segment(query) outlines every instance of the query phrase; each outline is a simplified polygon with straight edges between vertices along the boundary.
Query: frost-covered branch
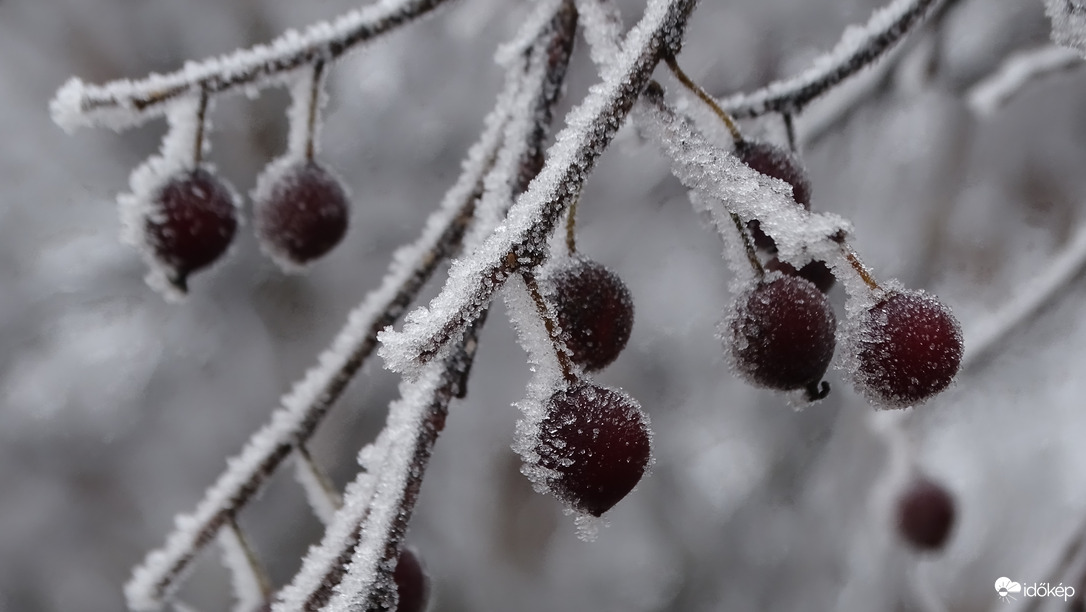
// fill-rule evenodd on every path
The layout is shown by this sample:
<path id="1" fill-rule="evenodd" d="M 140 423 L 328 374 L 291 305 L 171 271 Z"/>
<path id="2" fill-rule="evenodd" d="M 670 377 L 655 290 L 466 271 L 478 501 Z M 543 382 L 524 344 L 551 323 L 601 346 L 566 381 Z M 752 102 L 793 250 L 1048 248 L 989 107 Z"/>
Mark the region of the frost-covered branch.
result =
<path id="1" fill-rule="evenodd" d="M 290 585 L 282 589 L 275 611 L 319 609 L 326 604 L 350 564 L 353 588 L 343 589 L 344 597 L 367 597 L 374 601 L 387 601 L 391 594 L 388 587 L 431 451 L 453 397 L 462 397 L 476 348 L 475 337 L 485 318 L 485 310 L 444 363 L 431 364 L 432 380 L 438 381 L 434 387 L 422 382 L 403 382 L 401 400 L 390 407 L 388 425 L 377 442 L 364 449 L 359 459 L 365 469 L 348 488 L 343 506 L 330 523 L 320 545 L 311 550 Z M 524 64 L 509 65 L 509 81 L 522 81 L 520 94 L 505 107 L 508 116 L 502 148 L 485 181 L 486 189 L 476 209 L 472 232 L 465 241 L 465 250 L 471 251 L 503 220 L 515 194 L 522 193 L 541 168 L 542 148 L 565 78 L 576 29 L 576 14 L 570 1 L 549 5 L 551 20 L 542 31 L 532 31 L 536 42 L 523 53 Z"/>
<path id="2" fill-rule="evenodd" d="M 793 114 L 799 113 L 809 103 L 842 81 L 879 59 L 898 44 L 907 34 L 926 21 L 935 7 L 946 0 L 893 0 L 890 4 L 874 12 L 865 25 L 847 27 L 836 46 L 829 52 L 817 58 L 807 70 L 797 76 L 777 81 L 753 92 L 739 94 L 720 100 L 720 106 L 737 118 L 755 117 L 770 112 Z"/>
<path id="3" fill-rule="evenodd" d="M 476 252 L 453 265 L 443 290 L 426 309 L 420 309 L 408 314 L 403 332 L 383 331 L 381 354 L 391 369 L 417 376 L 421 367 L 439 355 L 489 304 L 495 292 L 513 271 L 540 261 L 548 239 L 570 200 L 579 194 L 588 175 L 626 117 L 659 61 L 666 55 L 679 52 L 688 17 L 696 0 L 655 0 L 649 3 L 644 16 L 628 35 L 621 55 L 606 72 L 603 83 L 594 88 L 580 106 L 569 114 L 566 127 L 557 137 L 546 166 L 510 211 L 508 219 Z"/>
<path id="4" fill-rule="evenodd" d="M 347 323 L 334 339 L 330 348 L 282 400 L 281 407 L 273 413 L 268 423 L 253 434 L 241 453 L 228 461 L 228 466 L 191 514 L 178 516 L 176 528 L 162 548 L 151 553 L 135 571 L 125 590 L 131 609 L 157 609 L 198 552 L 254 496 L 291 451 L 308 440 L 376 346 L 376 333 L 396 321 L 442 261 L 456 252 L 483 189 L 483 179 L 497 157 L 509 104 L 519 87 L 519 79 L 510 79 L 495 109 L 487 119 L 487 127 L 466 158 L 460 178 L 446 195 L 440 207 L 428 220 L 421 236 L 412 244 L 398 250 L 380 287 L 367 295 L 363 301 L 348 317 Z"/>
<path id="5" fill-rule="evenodd" d="M 152 118 L 165 114 L 169 102 L 199 92 L 212 96 L 234 90 L 257 91 L 286 81 L 288 75 L 318 63 L 328 64 L 359 45 L 408 23 L 442 5 L 447 0 L 382 0 L 374 4 L 348 12 L 333 21 L 314 24 L 302 33 L 290 30 L 272 42 L 218 57 L 188 63 L 180 70 L 164 75 L 152 74 L 140 80 L 119 80 L 100 85 L 90 85 L 76 78 L 69 80 L 57 93 L 51 105 L 53 120 L 67 130 L 88 126 L 104 125 L 119 130 L 139 125 Z"/>
<path id="6" fill-rule="evenodd" d="M 966 95 L 970 108 L 976 113 L 982 115 L 991 114 L 1007 103 L 1030 83 L 1045 76 L 1084 66 L 1084 58 L 1077 50 L 1051 45 L 1047 45 L 1042 47 L 1017 52 L 1004 60 L 994 72 L 973 86 Z"/>

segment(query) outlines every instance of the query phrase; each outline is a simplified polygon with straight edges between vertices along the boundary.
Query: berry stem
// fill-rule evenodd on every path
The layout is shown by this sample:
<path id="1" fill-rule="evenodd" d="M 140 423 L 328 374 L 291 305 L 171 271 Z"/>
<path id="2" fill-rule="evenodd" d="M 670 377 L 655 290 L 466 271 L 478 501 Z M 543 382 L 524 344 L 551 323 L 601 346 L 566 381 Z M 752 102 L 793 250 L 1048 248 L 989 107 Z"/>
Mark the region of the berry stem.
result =
<path id="1" fill-rule="evenodd" d="M 764 268 L 757 256 L 754 245 L 741 220 L 736 213 L 729 213 L 732 220 L 735 225 L 740 237 L 744 244 L 745 252 L 750 263 L 759 278 L 763 277 L 765 273 Z"/>
<path id="2" fill-rule="evenodd" d="M 235 538 L 238 545 L 241 550 L 257 584 L 263 600 L 269 601 L 273 593 L 271 582 L 266 572 L 260 563 L 252 547 L 248 542 L 236 521 L 236 517 L 232 516 L 228 519 L 228 527 L 231 533 Z"/>
<path id="3" fill-rule="evenodd" d="M 193 164 L 194 168 L 199 166 L 202 161 L 203 151 L 203 143 L 205 130 L 206 114 L 209 99 L 209 95 L 206 88 L 201 88 L 200 96 L 197 109 L 196 122 L 196 130 L 194 142 L 193 159 Z"/>
<path id="4" fill-rule="evenodd" d="M 540 290 L 536 279 L 532 272 L 527 270 L 522 273 L 522 277 L 542 319 L 549 336 L 555 349 L 555 353 L 564 378 L 571 384 L 578 382 L 578 378 L 574 372 L 574 368 L 563 342 L 559 336 L 558 325 L 554 319 Z"/>
<path id="5" fill-rule="evenodd" d="M 743 143 L 744 139 L 734 119 L 702 88 L 693 81 L 679 66 L 674 56 L 670 55 L 664 58 L 668 66 L 679 82 L 692 92 L 707 105 L 721 120 L 725 125 L 737 146 Z"/>
<path id="6" fill-rule="evenodd" d="M 307 161 L 312 161 L 315 154 L 315 136 L 319 102 L 320 91 L 325 64 L 324 60 L 319 60 L 314 63 L 312 73 L 312 77 L 307 125 L 306 140 L 305 157 Z"/>
<path id="7" fill-rule="evenodd" d="M 305 444 L 298 444 L 295 449 L 298 458 L 310 473 L 314 480 L 319 486 L 320 490 L 323 494 L 329 506 L 336 509 L 342 508 L 342 499 L 338 491 L 325 471 L 318 466 L 314 460 Z"/>
<path id="8" fill-rule="evenodd" d="M 797 137 L 794 122 L 794 115 L 790 112 L 784 112 L 782 116 L 783 121 L 786 132 L 787 139 L 789 147 L 792 153 L 798 154 L 798 150 Z"/>
<path id="9" fill-rule="evenodd" d="M 868 287 L 873 290 L 881 290 L 881 288 L 851 247 L 846 244 L 842 245 L 846 259 Z"/>
<path id="10" fill-rule="evenodd" d="M 580 198 L 579 194 L 574 197 L 570 203 L 568 213 L 566 227 L 566 245 L 568 250 L 571 255 L 576 253 L 575 221 L 578 203 Z"/>

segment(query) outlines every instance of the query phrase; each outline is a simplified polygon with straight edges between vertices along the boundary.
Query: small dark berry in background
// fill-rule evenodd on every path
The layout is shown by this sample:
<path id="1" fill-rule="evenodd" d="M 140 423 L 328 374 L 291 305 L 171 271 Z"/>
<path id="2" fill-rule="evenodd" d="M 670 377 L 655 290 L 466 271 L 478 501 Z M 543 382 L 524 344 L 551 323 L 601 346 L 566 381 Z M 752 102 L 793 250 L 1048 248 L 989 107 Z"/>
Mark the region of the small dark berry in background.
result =
<path id="1" fill-rule="evenodd" d="M 777 271 L 789 276 L 798 276 L 812 282 L 822 293 L 828 293 L 835 284 L 835 278 L 832 271 L 824 261 L 812 260 L 798 270 L 792 265 L 782 261 L 778 257 L 773 257 L 764 265 L 765 271 Z"/>
<path id="2" fill-rule="evenodd" d="M 575 256 L 548 274 L 546 281 L 550 287 L 559 326 L 572 361 L 587 371 L 600 370 L 614 361 L 624 348 L 631 334 L 634 314 L 632 298 L 625 284 L 616 274 L 600 264 L 585 258 Z"/>
<path id="3" fill-rule="evenodd" d="M 896 292 L 879 302 L 865 313 L 855 340 L 857 344 L 855 374 L 859 388 L 875 401 L 889 406 L 904 407 L 925 401 L 948 387 L 957 373 L 963 354 L 963 340 L 959 324 L 949 309 L 934 297 L 920 292 Z"/>
<path id="4" fill-rule="evenodd" d="M 915 548 L 922 551 L 937 551 L 942 549 L 948 540 L 956 521 L 956 505 L 949 492 L 942 486 L 930 480 L 921 477 L 911 482 L 897 500 L 897 527 L 899 535 L 908 543 Z"/>
<path id="5" fill-rule="evenodd" d="M 584 383 L 556 393 L 546 402 L 544 418 L 539 427 L 539 437 L 536 449 L 540 466 L 554 472 L 546 479 L 550 490 L 561 500 L 576 510 L 599 517 L 627 495 L 641 479 L 649 463 L 651 451 L 650 433 L 644 416 L 636 402 L 621 392 L 591 384 Z"/>
<path id="6" fill-rule="evenodd" d="M 151 198 L 151 208 L 145 218 L 145 236 L 156 260 L 165 267 L 168 280 L 181 292 L 187 292 L 187 277 L 193 272 L 208 266 L 222 256 L 233 240 L 238 224 L 237 208 L 232 191 L 219 179 L 202 166 L 180 173 L 169 179 L 154 192 Z"/>
<path id="7" fill-rule="evenodd" d="M 303 265 L 326 254 L 342 240 L 348 227 L 350 203 L 341 181 L 314 161 L 300 161 L 282 171 L 270 186 L 259 188 L 254 203 L 254 219 L 257 234 L 265 248 L 275 259 L 293 266 Z"/>
<path id="8" fill-rule="evenodd" d="M 430 597 L 430 580 L 424 569 L 418 556 L 411 548 L 405 546 L 402 550 L 397 563 L 393 578 L 397 588 L 398 598 L 397 612 L 422 612 L 427 609 Z"/>
<path id="9" fill-rule="evenodd" d="M 828 300 L 813 283 L 801 277 L 771 274 L 737 298 L 734 312 L 725 332 L 725 342 L 738 372 L 754 384 L 778 390 L 813 389 L 825 373 L 833 357 L 835 346 L 836 317 Z"/>

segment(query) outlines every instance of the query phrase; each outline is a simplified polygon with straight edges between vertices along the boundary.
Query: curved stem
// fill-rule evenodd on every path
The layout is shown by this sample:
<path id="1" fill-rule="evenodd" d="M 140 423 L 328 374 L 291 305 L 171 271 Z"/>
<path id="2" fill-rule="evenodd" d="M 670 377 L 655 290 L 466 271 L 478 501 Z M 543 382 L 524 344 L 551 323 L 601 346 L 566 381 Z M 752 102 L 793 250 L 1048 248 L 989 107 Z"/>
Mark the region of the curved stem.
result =
<path id="1" fill-rule="evenodd" d="M 315 137 L 318 112 L 320 91 L 325 64 L 324 60 L 319 60 L 314 64 L 313 69 L 310 97 L 308 112 L 305 155 L 307 161 L 312 161 L 315 154 Z"/>
<path id="2" fill-rule="evenodd" d="M 196 120 L 196 131 L 194 140 L 193 161 L 194 167 L 198 167 L 202 161 L 204 135 L 205 131 L 206 113 L 209 100 L 209 96 L 206 89 L 201 89 L 200 99 L 198 104 Z"/>
<path id="3" fill-rule="evenodd" d="M 531 271 L 523 271 L 522 275 L 524 282 L 544 324 L 555 350 L 556 356 L 564 378 L 571 384 L 576 383 L 578 379 L 575 370 L 564 343 L 559 335 L 559 329 L 541 292 L 535 277 Z"/>
<path id="4" fill-rule="evenodd" d="M 669 68 L 679 81 L 707 105 L 723 122 L 733 138 L 734 143 L 738 145 L 745 142 L 734 119 L 702 88 L 693 81 L 679 66 L 674 56 L 668 56 L 664 58 Z"/>

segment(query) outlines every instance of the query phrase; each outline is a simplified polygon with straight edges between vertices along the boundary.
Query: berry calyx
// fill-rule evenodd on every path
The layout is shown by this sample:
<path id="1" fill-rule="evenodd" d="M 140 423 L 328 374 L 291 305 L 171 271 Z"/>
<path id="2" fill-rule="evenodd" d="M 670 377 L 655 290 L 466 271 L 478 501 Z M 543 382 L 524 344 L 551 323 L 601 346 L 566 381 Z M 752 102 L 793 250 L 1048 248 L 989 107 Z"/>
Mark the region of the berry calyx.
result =
<path id="1" fill-rule="evenodd" d="M 942 549 L 948 540 L 956 521 L 956 505 L 950 493 L 942 486 L 926 478 L 920 477 L 913 481 L 901 494 L 897 501 L 897 531 L 906 542 L 916 549 L 922 551 L 937 551 Z"/>
<path id="2" fill-rule="evenodd" d="M 626 345 L 631 333 L 634 315 L 632 298 L 625 284 L 616 274 L 600 264 L 581 256 L 575 256 L 549 273 L 546 279 L 549 286 L 563 340 L 573 362 L 587 371 L 600 370 L 614 361 Z"/>
<path id="3" fill-rule="evenodd" d="M 539 426 L 538 440 L 535 447 L 540 467 L 545 468 L 547 486 L 556 496 L 575 510 L 599 517 L 629 493 L 642 477 L 650 461 L 651 449 L 650 433 L 645 417 L 636 401 L 619 391 L 587 383 L 580 383 L 570 388 L 556 392 L 545 403 L 545 415 Z"/>
<path id="4" fill-rule="evenodd" d="M 734 311 L 724 335 L 726 347 L 738 372 L 753 384 L 777 390 L 807 389 L 810 400 L 821 399 L 829 389 L 825 382 L 820 390 L 818 384 L 832 360 L 835 347 L 836 318 L 827 297 L 812 283 L 804 278 L 771 273 L 737 298 Z"/>
<path id="5" fill-rule="evenodd" d="M 404 546 L 401 551 L 393 577 L 397 589 L 398 597 L 397 612 L 423 612 L 427 607 L 430 597 L 430 580 L 417 554 L 411 548 Z"/>
<path id="6" fill-rule="evenodd" d="M 856 336 L 855 378 L 860 389 L 879 403 L 893 407 L 905 407 L 922 402 L 947 388 L 957 374 L 963 354 L 963 339 L 959 324 L 949 309 L 937 299 L 922 292 L 894 292 L 874 305 L 864 314 Z"/>
<path id="7" fill-rule="evenodd" d="M 827 264 L 819 260 L 812 260 L 798 270 L 790 264 L 782 261 L 776 257 L 772 257 L 764 266 L 765 271 L 777 271 L 789 276 L 799 276 L 813 283 L 822 293 L 828 293 L 835 284 L 835 277 Z"/>
<path id="8" fill-rule="evenodd" d="M 199 166 L 194 169 L 183 171 L 168 179 L 155 190 L 150 199 L 150 208 L 145 215 L 144 226 L 145 239 L 155 259 L 164 269 L 168 281 L 182 293 L 187 292 L 187 279 L 190 274 L 215 262 L 227 249 L 233 240 L 238 224 L 237 203 L 232 191 L 224 183 L 205 167 Z"/>
<path id="9" fill-rule="evenodd" d="M 254 199 L 254 218 L 257 235 L 265 249 L 273 258 L 288 268 L 302 266 L 326 254 L 341 241 L 347 230 L 350 206 L 349 199 L 342 182 L 321 165 L 311 160 L 301 160 L 276 173 L 268 185 L 259 184 Z"/>

